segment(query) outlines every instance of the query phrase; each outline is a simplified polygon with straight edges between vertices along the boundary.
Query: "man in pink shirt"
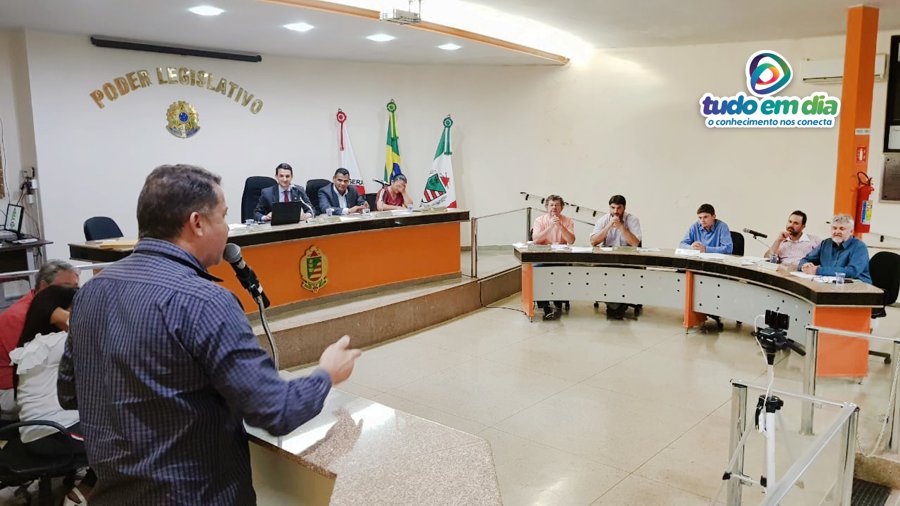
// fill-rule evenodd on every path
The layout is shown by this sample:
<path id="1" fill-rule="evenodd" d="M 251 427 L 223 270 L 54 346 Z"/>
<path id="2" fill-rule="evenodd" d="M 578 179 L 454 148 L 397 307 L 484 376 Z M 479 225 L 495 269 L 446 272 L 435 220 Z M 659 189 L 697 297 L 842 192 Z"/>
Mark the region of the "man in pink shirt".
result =
<path id="1" fill-rule="evenodd" d="M 17 409 L 13 393 L 13 368 L 10 362 L 9 353 L 16 348 L 24 326 L 26 314 L 36 293 L 49 285 L 60 285 L 70 287 L 79 287 L 79 275 L 76 269 L 67 262 L 59 260 L 52 260 L 42 266 L 37 275 L 37 287 L 26 294 L 0 314 L 0 419 L 6 420 L 17 419 Z"/>
<path id="2" fill-rule="evenodd" d="M 551 194 L 545 200 L 545 205 L 548 212 L 534 220 L 532 231 L 532 238 L 535 244 L 571 244 L 575 242 L 574 225 L 574 219 L 561 214 L 566 204 L 560 196 Z"/>
<path id="3" fill-rule="evenodd" d="M 807 219 L 806 213 L 796 210 L 790 215 L 785 229 L 775 239 L 772 245 L 766 253 L 766 257 L 777 256 L 779 262 L 795 270 L 800 260 L 817 247 L 821 243 L 819 239 L 804 232 Z"/>
<path id="4" fill-rule="evenodd" d="M 535 219 L 532 228 L 532 239 L 535 244 L 571 244 L 575 242 L 574 225 L 574 220 L 561 214 L 565 204 L 561 196 L 551 194 L 544 200 L 547 213 Z M 544 311 L 543 320 L 554 320 L 559 318 L 564 301 L 553 301 L 552 305 L 549 301 L 538 301 L 536 305 Z"/>

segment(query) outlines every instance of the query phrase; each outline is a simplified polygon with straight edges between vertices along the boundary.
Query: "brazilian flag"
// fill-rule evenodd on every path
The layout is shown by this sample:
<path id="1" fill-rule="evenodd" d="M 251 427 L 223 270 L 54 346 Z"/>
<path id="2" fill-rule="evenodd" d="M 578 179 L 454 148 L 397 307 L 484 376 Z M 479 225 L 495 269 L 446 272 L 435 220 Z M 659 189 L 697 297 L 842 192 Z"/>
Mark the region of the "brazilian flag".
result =
<path id="1" fill-rule="evenodd" d="M 401 167 L 399 147 L 399 137 L 397 131 L 395 112 L 397 108 L 395 101 L 391 100 L 387 105 L 387 109 L 389 113 L 386 144 L 386 159 L 384 173 L 384 181 L 389 184 L 392 177 L 401 173 Z"/>

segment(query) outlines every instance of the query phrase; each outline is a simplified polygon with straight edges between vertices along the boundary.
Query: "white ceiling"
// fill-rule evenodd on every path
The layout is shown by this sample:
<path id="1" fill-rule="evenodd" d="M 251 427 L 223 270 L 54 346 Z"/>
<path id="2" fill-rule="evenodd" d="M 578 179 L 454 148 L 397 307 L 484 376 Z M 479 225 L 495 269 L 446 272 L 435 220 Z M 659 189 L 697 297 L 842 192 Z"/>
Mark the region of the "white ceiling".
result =
<path id="1" fill-rule="evenodd" d="M 504 64 L 515 65 L 552 63 L 536 57 L 483 44 L 409 28 L 390 23 L 251 0 L 0 0 L 0 28 L 29 28 L 47 31 L 108 36 L 196 47 L 321 59 L 409 63 L 427 63 Z M 202 4 L 214 5 L 227 10 L 222 15 L 210 17 L 199 16 L 186 11 L 190 7 Z M 314 25 L 314 29 L 304 33 L 287 30 L 282 25 L 301 21 Z M 385 33 L 396 36 L 395 40 L 384 43 L 369 42 L 365 37 L 375 33 Z M 444 51 L 435 47 L 448 42 L 454 42 L 464 47 L 456 51 Z"/>
<path id="2" fill-rule="evenodd" d="M 68 33 L 102 35 L 198 47 L 311 58 L 383 62 L 493 64 L 519 65 L 552 63 L 539 58 L 483 44 L 378 21 L 250 0 L 0 0 L 0 28 L 25 28 Z M 750 2 L 727 0 L 471 0 L 467 1 L 535 20 L 566 31 L 599 48 L 684 45 L 836 35 L 846 32 L 846 13 L 849 6 L 859 4 L 859 0 L 757 0 Z M 900 30 L 900 0 L 879 0 L 866 3 L 880 8 L 880 30 Z M 203 3 L 215 5 L 227 11 L 217 17 L 202 17 L 189 13 L 186 8 Z M 281 25 L 301 21 L 317 27 L 304 34 L 288 31 Z M 377 32 L 388 33 L 398 38 L 386 43 L 373 43 L 364 37 Z M 456 52 L 442 51 L 435 46 L 452 41 L 464 47 Z M 427 19 L 428 3 L 442 0 L 423 0 L 423 16 Z"/>
<path id="3" fill-rule="evenodd" d="M 848 7 L 863 4 L 879 8 L 879 30 L 900 30 L 900 0 L 755 0 L 751 1 L 727 0 L 467 0 L 473 3 L 488 5 L 496 9 L 543 21 L 548 24 L 562 28 L 600 48 L 645 47 L 704 44 L 745 41 L 789 39 L 846 34 Z M 428 0 L 423 0 L 423 10 L 427 5 Z"/>

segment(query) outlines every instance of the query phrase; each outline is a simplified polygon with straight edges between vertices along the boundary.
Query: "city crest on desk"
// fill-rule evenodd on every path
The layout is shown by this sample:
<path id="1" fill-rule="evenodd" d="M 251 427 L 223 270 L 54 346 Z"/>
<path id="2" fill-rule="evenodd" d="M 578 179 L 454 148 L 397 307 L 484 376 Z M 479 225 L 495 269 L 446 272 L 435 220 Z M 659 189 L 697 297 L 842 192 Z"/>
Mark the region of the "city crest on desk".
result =
<path id="1" fill-rule="evenodd" d="M 300 259 L 299 264 L 300 275 L 302 280 L 301 286 L 307 290 L 316 293 L 328 283 L 328 260 L 325 254 L 316 246 L 311 246 Z"/>

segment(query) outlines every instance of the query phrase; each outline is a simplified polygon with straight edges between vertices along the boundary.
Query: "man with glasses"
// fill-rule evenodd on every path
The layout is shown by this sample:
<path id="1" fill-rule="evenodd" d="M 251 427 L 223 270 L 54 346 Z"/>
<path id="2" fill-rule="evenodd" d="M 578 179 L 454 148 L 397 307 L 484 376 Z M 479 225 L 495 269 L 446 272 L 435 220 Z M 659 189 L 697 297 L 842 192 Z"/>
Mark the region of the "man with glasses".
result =
<path id="1" fill-rule="evenodd" d="M 808 274 L 823 276 L 833 276 L 839 272 L 843 273 L 847 279 L 856 279 L 871 284 L 872 280 L 869 269 L 869 257 L 867 246 L 861 241 L 853 237 L 854 221 L 848 214 L 839 214 L 832 217 L 831 228 L 831 238 L 822 241 L 819 246 L 804 257 L 799 263 L 798 270 Z"/>
<path id="2" fill-rule="evenodd" d="M 575 242 L 574 225 L 574 220 L 562 214 L 565 203 L 559 195 L 550 194 L 545 200 L 547 213 L 535 219 L 532 229 L 532 239 L 535 244 L 571 244 Z M 544 311 L 543 320 L 555 320 L 559 318 L 561 310 L 566 301 L 552 301 L 538 301 L 536 305 Z"/>

